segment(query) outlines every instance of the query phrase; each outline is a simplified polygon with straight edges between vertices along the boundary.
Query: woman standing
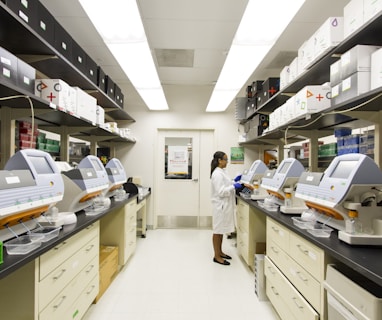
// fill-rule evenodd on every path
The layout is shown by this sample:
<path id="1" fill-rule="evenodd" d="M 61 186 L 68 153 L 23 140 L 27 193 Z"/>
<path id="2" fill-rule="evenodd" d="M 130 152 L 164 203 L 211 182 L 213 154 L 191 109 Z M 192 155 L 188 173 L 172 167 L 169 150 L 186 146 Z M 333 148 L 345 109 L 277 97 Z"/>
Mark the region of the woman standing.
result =
<path id="1" fill-rule="evenodd" d="M 221 151 L 216 151 L 211 162 L 211 199 L 213 210 L 213 243 L 214 255 L 213 262 L 225 265 L 231 265 L 227 260 L 232 258 L 222 251 L 222 245 L 223 235 L 234 232 L 235 228 L 234 220 L 235 204 L 235 189 L 241 189 L 242 185 L 238 182 L 242 176 L 236 176 L 234 184 L 227 174 L 225 169 L 227 165 L 228 159 L 227 155 Z"/>

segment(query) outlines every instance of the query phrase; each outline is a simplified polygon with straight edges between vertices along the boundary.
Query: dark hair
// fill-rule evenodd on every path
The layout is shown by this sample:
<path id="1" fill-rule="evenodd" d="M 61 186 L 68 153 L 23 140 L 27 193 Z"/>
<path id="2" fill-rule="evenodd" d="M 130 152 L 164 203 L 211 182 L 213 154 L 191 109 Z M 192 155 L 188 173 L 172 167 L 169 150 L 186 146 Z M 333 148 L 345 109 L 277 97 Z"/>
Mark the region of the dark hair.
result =
<path id="1" fill-rule="evenodd" d="M 211 162 L 211 168 L 210 177 L 211 177 L 214 170 L 218 167 L 219 161 L 218 162 L 219 158 L 221 161 L 226 154 L 224 152 L 220 151 L 216 151 L 213 156 L 213 158 Z"/>

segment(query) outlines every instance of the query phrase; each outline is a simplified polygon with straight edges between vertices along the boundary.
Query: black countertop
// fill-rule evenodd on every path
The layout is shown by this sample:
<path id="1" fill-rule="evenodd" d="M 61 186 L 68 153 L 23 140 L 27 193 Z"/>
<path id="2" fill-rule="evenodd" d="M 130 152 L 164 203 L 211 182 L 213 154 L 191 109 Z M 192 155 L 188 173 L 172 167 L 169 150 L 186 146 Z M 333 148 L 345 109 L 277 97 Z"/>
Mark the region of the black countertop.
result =
<path id="1" fill-rule="evenodd" d="M 328 255 L 352 269 L 357 273 L 364 277 L 366 281 L 370 281 L 367 287 L 371 287 L 377 291 L 381 292 L 382 284 L 382 246 L 360 246 L 350 245 L 338 239 L 338 234 L 337 230 L 334 230 L 329 238 L 319 238 L 312 235 L 305 230 L 301 229 L 294 225 L 291 217 L 296 215 L 284 214 L 278 211 L 274 212 L 268 211 L 257 205 L 257 201 L 242 198 L 239 195 L 238 198 L 260 211 L 291 230 L 324 250 Z"/>
<path id="2" fill-rule="evenodd" d="M 58 237 L 44 243 L 38 248 L 25 255 L 8 255 L 5 248 L 3 250 L 3 264 L 0 264 L 0 279 L 5 277 L 38 257 L 74 235 L 113 211 L 122 207 L 132 201 L 137 201 L 137 194 L 131 195 L 123 201 L 116 202 L 112 198 L 110 207 L 101 212 L 97 215 L 91 216 L 87 216 L 84 211 L 77 212 L 77 222 L 73 224 L 63 226 L 59 233 Z"/>

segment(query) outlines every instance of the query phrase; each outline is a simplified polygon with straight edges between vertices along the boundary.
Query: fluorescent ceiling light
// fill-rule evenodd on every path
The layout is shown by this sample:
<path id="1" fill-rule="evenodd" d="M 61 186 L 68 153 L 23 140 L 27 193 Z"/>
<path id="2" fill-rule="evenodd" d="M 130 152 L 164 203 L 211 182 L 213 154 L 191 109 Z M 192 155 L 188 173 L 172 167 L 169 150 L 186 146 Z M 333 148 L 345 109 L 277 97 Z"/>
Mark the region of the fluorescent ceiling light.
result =
<path id="1" fill-rule="evenodd" d="M 284 0 L 265 1 L 259 0 L 249 0 L 241 21 L 232 43 L 231 47 L 207 107 L 206 112 L 218 112 L 225 111 L 240 90 L 281 34 L 303 4 L 305 0 L 292 0 L 288 1 Z"/>
<path id="2" fill-rule="evenodd" d="M 168 105 L 157 72 L 146 37 L 136 0 L 79 0 L 82 6 L 109 49 L 116 59 L 127 76 L 150 110 L 168 110 Z"/>

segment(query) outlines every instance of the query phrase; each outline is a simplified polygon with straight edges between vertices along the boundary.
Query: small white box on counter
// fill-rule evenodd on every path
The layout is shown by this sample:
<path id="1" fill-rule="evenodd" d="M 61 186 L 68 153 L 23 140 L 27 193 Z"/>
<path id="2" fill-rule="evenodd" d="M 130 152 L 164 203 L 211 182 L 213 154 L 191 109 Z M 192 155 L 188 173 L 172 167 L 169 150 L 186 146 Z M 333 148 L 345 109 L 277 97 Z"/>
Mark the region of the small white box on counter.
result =
<path id="1" fill-rule="evenodd" d="M 60 79 L 37 79 L 35 82 L 36 94 L 45 100 L 55 105 L 56 105 L 57 109 L 70 113 L 74 111 L 76 100 L 76 93 L 67 83 Z"/>
<path id="2" fill-rule="evenodd" d="M 85 119 L 95 124 L 97 120 L 97 112 L 96 114 L 97 106 L 97 102 L 96 98 L 93 97 L 78 87 L 72 87 L 75 89 L 77 97 L 76 110 L 75 114 L 80 117 Z"/>

